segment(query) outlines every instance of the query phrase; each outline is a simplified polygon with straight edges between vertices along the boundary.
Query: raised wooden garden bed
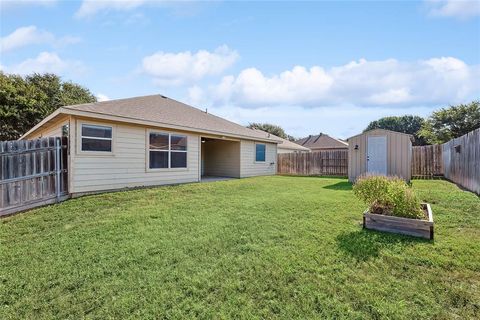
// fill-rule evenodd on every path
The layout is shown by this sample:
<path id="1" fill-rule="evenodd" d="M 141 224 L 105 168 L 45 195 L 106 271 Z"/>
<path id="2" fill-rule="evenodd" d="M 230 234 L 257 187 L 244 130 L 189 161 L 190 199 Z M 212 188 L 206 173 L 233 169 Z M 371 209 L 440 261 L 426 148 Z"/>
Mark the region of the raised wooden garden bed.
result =
<path id="1" fill-rule="evenodd" d="M 434 226 L 433 217 L 430 205 L 426 203 L 421 203 L 428 219 L 423 220 L 377 214 L 369 213 L 368 210 L 364 212 L 363 223 L 364 228 L 408 235 L 430 239 L 434 239 Z"/>

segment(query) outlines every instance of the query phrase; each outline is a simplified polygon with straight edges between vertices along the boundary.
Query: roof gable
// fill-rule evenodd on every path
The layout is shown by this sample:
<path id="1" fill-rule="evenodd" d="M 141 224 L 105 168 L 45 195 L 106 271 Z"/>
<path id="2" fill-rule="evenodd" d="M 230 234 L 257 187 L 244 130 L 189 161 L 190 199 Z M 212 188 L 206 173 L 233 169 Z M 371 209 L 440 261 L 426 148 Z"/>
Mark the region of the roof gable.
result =
<path id="1" fill-rule="evenodd" d="M 135 120 L 148 122 L 161 127 L 171 125 L 188 131 L 213 133 L 226 136 L 243 138 L 255 140 L 268 140 L 274 142 L 278 141 L 271 138 L 269 134 L 264 132 L 260 132 L 248 128 L 180 102 L 161 95 L 151 95 L 138 97 L 75 105 L 62 107 L 45 119 L 54 117 L 60 113 L 73 114 L 76 112 L 87 113 L 89 117 L 114 116 L 118 121 L 127 122 Z M 25 136 L 37 129 L 45 121 L 42 121 L 23 136 Z"/>

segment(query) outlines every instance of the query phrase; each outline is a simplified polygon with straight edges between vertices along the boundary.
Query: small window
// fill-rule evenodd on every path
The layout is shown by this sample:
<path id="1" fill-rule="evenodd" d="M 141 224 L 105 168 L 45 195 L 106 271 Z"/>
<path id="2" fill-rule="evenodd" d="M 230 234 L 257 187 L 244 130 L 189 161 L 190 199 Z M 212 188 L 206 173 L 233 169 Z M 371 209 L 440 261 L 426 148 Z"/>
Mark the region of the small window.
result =
<path id="1" fill-rule="evenodd" d="M 264 144 L 256 144 L 256 152 L 255 161 L 258 162 L 265 162 L 266 156 L 265 157 L 266 149 L 266 145 Z"/>
<path id="2" fill-rule="evenodd" d="M 81 133 L 81 150 L 84 151 L 107 152 L 112 152 L 112 127 L 107 126 L 103 126 L 82 124 Z"/>
<path id="3" fill-rule="evenodd" d="M 187 168 L 187 138 L 186 136 L 163 133 L 159 133 L 151 132 L 149 135 L 149 169 L 176 168 Z"/>

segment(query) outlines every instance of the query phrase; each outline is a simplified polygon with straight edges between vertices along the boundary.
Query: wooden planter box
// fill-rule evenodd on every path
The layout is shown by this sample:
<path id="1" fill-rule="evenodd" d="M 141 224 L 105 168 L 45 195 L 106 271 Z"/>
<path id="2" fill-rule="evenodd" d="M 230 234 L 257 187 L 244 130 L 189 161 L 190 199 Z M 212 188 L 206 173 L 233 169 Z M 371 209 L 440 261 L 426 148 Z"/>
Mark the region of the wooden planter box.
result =
<path id="1" fill-rule="evenodd" d="M 364 228 L 395 233 L 409 235 L 433 240 L 434 236 L 434 226 L 433 217 L 430 205 L 426 203 L 422 203 L 423 208 L 427 210 L 428 216 L 428 220 L 413 219 L 409 218 L 391 216 L 369 213 L 368 210 L 364 212 L 363 221 L 363 226 Z"/>

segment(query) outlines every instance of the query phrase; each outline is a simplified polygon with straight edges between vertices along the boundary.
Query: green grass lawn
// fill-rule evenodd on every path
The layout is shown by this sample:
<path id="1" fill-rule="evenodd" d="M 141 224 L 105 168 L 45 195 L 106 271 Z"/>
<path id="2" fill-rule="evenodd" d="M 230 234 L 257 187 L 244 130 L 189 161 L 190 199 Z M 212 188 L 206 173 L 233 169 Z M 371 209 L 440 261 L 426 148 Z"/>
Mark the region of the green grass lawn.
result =
<path id="1" fill-rule="evenodd" d="M 414 181 L 413 186 L 422 199 L 432 204 L 435 223 L 435 242 L 361 229 L 364 206 L 353 197 L 350 184 L 345 179 L 273 176 L 210 183 L 163 187 L 83 197 L 0 220 L 0 319 L 39 318 L 233 318 L 237 319 L 266 318 L 300 319 L 311 318 L 416 318 L 463 319 L 480 317 L 480 198 L 445 181 Z"/>

